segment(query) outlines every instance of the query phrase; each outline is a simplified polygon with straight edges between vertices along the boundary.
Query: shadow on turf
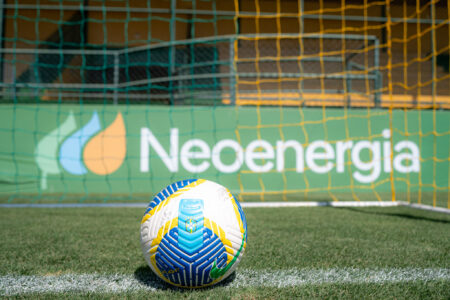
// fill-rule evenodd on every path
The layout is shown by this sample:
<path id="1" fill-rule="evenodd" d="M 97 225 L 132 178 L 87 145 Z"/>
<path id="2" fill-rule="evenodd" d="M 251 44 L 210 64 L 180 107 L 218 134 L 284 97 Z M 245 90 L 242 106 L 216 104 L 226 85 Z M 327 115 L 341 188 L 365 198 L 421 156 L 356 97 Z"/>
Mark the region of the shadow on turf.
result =
<path id="1" fill-rule="evenodd" d="M 170 290 L 182 292 L 188 292 L 194 290 L 188 288 L 181 288 L 173 286 L 167 283 L 161 279 L 151 270 L 149 266 L 141 266 L 136 269 L 134 273 L 134 277 L 141 283 L 152 288 L 160 290 Z M 236 276 L 235 271 L 231 275 L 219 283 L 215 285 L 210 287 L 200 288 L 196 288 L 195 290 L 205 290 L 220 286 L 227 286 L 234 280 Z"/>
<path id="2" fill-rule="evenodd" d="M 396 217 L 404 218 L 414 220 L 419 220 L 438 223 L 449 224 L 450 222 L 450 221 L 445 220 L 436 218 L 437 219 L 427 217 L 404 213 L 384 212 L 377 211 L 373 210 L 365 210 L 357 208 L 351 207 L 343 207 L 338 209 L 342 209 L 354 212 L 373 215 Z"/>

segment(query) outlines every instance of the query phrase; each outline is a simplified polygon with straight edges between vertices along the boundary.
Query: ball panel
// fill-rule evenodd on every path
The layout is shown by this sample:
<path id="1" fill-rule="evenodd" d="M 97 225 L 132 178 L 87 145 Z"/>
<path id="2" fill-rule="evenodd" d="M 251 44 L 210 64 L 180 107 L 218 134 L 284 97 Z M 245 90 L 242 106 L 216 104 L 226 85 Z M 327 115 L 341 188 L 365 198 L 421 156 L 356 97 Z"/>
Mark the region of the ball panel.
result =
<path id="1" fill-rule="evenodd" d="M 155 196 L 147 208 L 141 223 L 143 223 L 162 208 L 167 205 L 170 200 L 175 199 L 180 196 L 188 192 L 206 181 L 202 179 L 191 179 L 177 182 L 168 186 Z"/>
<path id="2" fill-rule="evenodd" d="M 160 191 L 153 199 L 149 204 L 144 214 L 146 214 L 156 206 L 180 189 L 185 187 L 198 180 L 196 179 L 187 179 L 189 180 L 184 180 L 173 183 Z"/>
<path id="3" fill-rule="evenodd" d="M 225 229 L 229 228 L 232 230 L 240 232 L 239 220 L 237 218 L 231 194 L 226 188 L 216 183 L 208 181 L 200 188 L 204 193 L 202 197 L 206 198 L 210 201 L 205 201 L 205 216 L 211 220 L 213 220 L 221 227 Z"/>
<path id="4" fill-rule="evenodd" d="M 178 241 L 179 233 L 179 228 L 173 228 L 163 238 L 155 254 L 155 266 L 165 278 L 176 285 L 187 287 L 200 287 L 212 283 L 214 279 L 210 278 L 209 274 L 215 260 L 220 268 L 225 267 L 227 258 L 224 246 L 217 235 L 207 228 L 203 228 L 203 237 L 204 241 L 201 249 L 192 254 L 179 247 Z"/>
<path id="5" fill-rule="evenodd" d="M 178 246 L 184 250 L 189 253 L 193 253 L 200 248 L 203 244 L 203 225 L 204 221 L 203 214 L 203 208 L 204 204 L 202 199 L 186 199 L 184 198 L 180 200 L 178 212 Z"/>

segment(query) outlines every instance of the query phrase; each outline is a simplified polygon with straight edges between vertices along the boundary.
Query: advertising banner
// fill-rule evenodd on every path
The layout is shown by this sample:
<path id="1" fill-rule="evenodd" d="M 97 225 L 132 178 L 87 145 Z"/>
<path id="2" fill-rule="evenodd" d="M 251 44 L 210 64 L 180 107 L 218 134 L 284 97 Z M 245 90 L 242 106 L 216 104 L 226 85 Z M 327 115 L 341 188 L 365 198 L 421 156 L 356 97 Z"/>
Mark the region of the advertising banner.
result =
<path id="1" fill-rule="evenodd" d="M 174 181 L 189 178 L 201 178 L 214 180 L 228 187 L 234 194 L 273 194 L 344 193 L 376 191 L 382 193 L 415 193 L 419 191 L 447 191 L 449 179 L 449 151 L 450 113 L 446 111 L 361 109 L 261 107 L 183 107 L 128 105 L 121 106 L 83 105 L 2 105 L 0 112 L 0 190 L 2 195 L 93 194 L 115 195 L 152 194 Z"/>

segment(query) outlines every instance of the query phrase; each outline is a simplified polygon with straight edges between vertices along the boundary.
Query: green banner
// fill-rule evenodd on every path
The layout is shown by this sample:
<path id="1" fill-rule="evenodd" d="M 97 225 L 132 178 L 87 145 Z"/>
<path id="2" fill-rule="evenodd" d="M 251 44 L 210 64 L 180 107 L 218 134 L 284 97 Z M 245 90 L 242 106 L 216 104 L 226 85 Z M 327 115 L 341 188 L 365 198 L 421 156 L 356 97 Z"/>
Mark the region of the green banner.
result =
<path id="1" fill-rule="evenodd" d="M 385 198 L 394 193 L 399 197 L 415 197 L 420 193 L 439 193 L 447 195 L 449 183 L 450 115 L 449 111 L 314 108 L 196 107 L 66 105 L 2 105 L 0 112 L 0 190 L 5 199 L 19 198 L 31 195 L 35 200 L 58 194 L 60 200 L 69 195 L 81 195 L 84 201 L 97 194 L 107 200 L 121 194 L 133 199 L 134 195 L 151 195 L 175 180 L 190 178 L 205 178 L 221 183 L 237 194 L 282 197 L 300 195 L 307 197 L 316 193 L 322 195 L 349 195 L 346 200 L 354 199 L 354 192 L 379 193 Z"/>

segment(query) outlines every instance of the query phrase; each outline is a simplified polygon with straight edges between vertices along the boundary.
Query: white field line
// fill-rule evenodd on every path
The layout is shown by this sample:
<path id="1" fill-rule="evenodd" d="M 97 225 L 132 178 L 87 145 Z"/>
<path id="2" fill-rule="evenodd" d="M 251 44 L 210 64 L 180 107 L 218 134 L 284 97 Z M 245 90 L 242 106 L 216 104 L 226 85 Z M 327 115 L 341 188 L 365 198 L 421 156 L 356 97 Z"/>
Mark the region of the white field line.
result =
<path id="1" fill-rule="evenodd" d="M 435 207 L 421 204 L 414 204 L 405 203 L 399 205 L 407 206 L 418 209 L 427 210 L 436 212 L 440 212 L 450 214 L 450 209 L 443 208 L 439 207 Z"/>
<path id="2" fill-rule="evenodd" d="M 412 204 L 402 201 L 338 201 L 334 202 L 242 202 L 241 206 L 245 208 L 254 208 L 258 207 L 265 208 L 290 207 L 385 207 L 404 206 L 419 209 L 450 214 L 450 209 L 419 204 Z M 67 203 L 45 204 L 21 204 L 8 203 L 4 204 L 0 204 L 0 208 L 70 208 L 95 207 L 118 207 L 143 208 L 147 207 L 147 203 Z"/>
<path id="3" fill-rule="evenodd" d="M 376 201 L 360 201 L 362 202 L 354 201 L 340 201 L 336 202 L 245 202 L 241 203 L 242 207 L 252 208 L 253 207 L 274 207 L 272 208 L 281 207 L 322 207 L 326 206 L 333 207 L 386 207 L 399 206 L 399 202 L 388 201 L 384 201 L 380 202 Z"/>
<path id="4" fill-rule="evenodd" d="M 222 286 L 224 288 L 267 287 L 281 288 L 294 286 L 332 284 L 357 284 L 380 283 L 395 283 L 439 281 L 450 281 L 450 269 L 431 269 L 409 268 L 403 269 L 389 268 L 371 270 L 363 269 L 330 269 L 300 270 L 295 269 L 281 270 L 237 270 L 235 278 Z M 32 275 L 6 275 L 0 276 L 0 295 L 9 296 L 33 293 L 61 293 L 65 292 L 96 293 L 113 293 L 143 291 L 154 291 L 167 289 L 167 285 L 155 277 L 139 279 L 132 275 L 75 274 L 42 276 Z"/>
<path id="5" fill-rule="evenodd" d="M 1 204 L 0 203 L 0 207 L 9 208 L 74 208 L 97 207 L 128 207 L 132 208 L 135 207 L 140 208 L 144 208 L 149 205 L 145 203 L 52 203 L 54 204 L 48 203 L 28 203 L 30 204 L 25 203 L 21 204 L 9 203 Z"/>

